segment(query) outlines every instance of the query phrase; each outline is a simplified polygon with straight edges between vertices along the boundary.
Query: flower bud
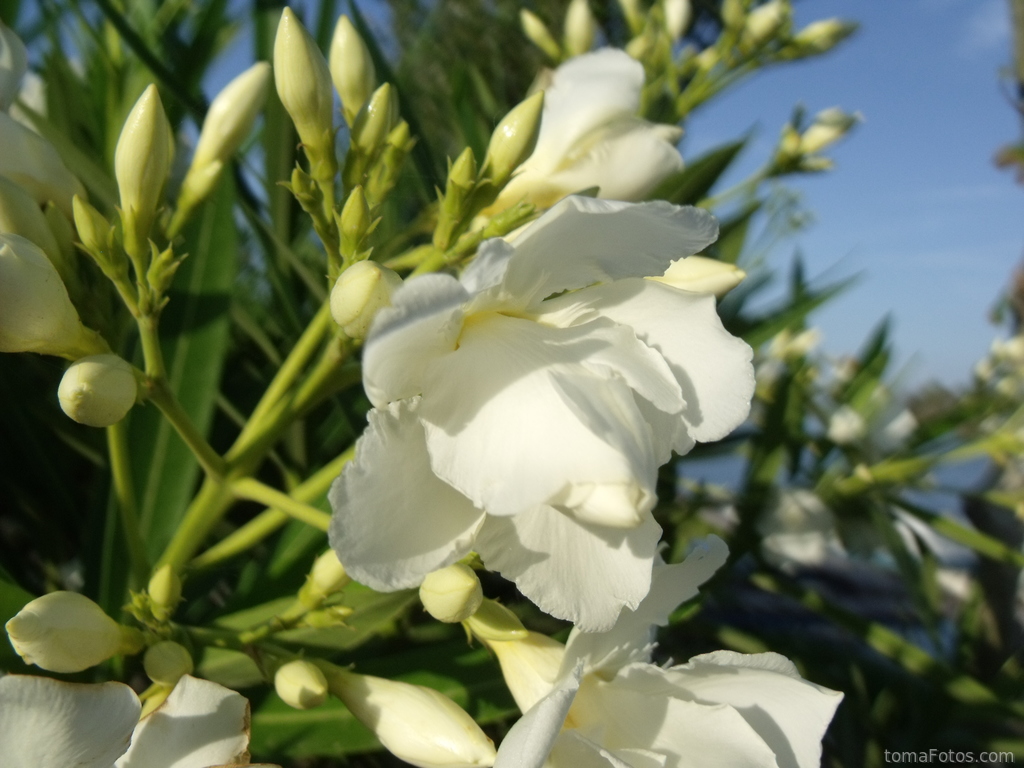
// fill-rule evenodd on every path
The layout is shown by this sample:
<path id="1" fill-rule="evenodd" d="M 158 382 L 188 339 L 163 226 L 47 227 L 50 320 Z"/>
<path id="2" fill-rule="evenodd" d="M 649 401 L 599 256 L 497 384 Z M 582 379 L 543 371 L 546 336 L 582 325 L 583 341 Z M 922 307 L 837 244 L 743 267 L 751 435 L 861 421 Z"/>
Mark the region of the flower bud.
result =
<path id="1" fill-rule="evenodd" d="M 329 549 L 316 559 L 304 585 L 300 591 L 299 597 L 303 604 L 313 608 L 318 606 L 328 597 L 342 590 L 351 580 L 334 551 Z"/>
<path id="2" fill-rule="evenodd" d="M 185 675 L 191 674 L 194 668 L 193 660 L 188 650 L 180 644 L 169 640 L 157 643 L 149 648 L 144 655 L 143 660 L 144 669 L 148 677 L 154 682 L 165 686 L 172 687 Z"/>
<path id="3" fill-rule="evenodd" d="M 92 427 L 107 427 L 122 420 L 137 400 L 137 385 L 131 365 L 117 355 L 102 354 L 82 358 L 73 363 L 64 374 L 58 389 L 58 396 L 62 410 L 76 422 Z"/>
<path id="4" fill-rule="evenodd" d="M 565 50 L 569 56 L 576 56 L 588 52 L 593 45 L 597 30 L 597 24 L 589 6 L 588 0 L 571 0 L 567 9 L 565 18 L 564 39 Z"/>
<path id="5" fill-rule="evenodd" d="M 514 613 L 494 600 L 484 599 L 475 613 L 466 620 L 466 625 L 477 637 L 484 641 L 512 641 L 527 638 L 527 631 Z"/>
<path id="6" fill-rule="evenodd" d="M 478 577 L 472 568 L 460 563 L 456 563 L 427 575 L 419 588 L 419 595 L 424 608 L 431 616 L 441 622 L 452 623 L 464 621 L 474 614 L 481 604 L 483 599 L 482 589 Z"/>
<path id="7" fill-rule="evenodd" d="M 284 664 L 276 672 L 274 678 L 275 689 L 279 697 L 292 708 L 303 710 L 317 707 L 325 703 L 328 693 L 328 684 L 324 673 L 311 662 L 299 659 Z"/>
<path id="8" fill-rule="evenodd" d="M 71 217 L 71 201 L 75 194 L 85 195 L 84 187 L 66 167 L 57 151 L 48 141 L 15 120 L 5 112 L 0 112 L 0 146 L 3 150 L 0 154 L 0 175 L 18 184 L 41 205 L 51 200 L 57 204 L 65 215 Z"/>
<path id="9" fill-rule="evenodd" d="M 857 24 L 834 18 L 813 22 L 797 33 L 793 40 L 794 45 L 805 54 L 818 54 L 826 52 L 857 30 Z"/>
<path id="10" fill-rule="evenodd" d="M 743 25 L 746 18 L 745 0 L 723 0 L 720 10 L 720 15 L 723 23 L 727 29 L 734 30 L 740 29 Z"/>
<path id="11" fill-rule="evenodd" d="M 19 185 L 0 175 L 0 232 L 22 236 L 37 245 L 55 264 L 61 261 L 61 253 L 57 242 L 44 215 L 35 200 Z"/>
<path id="12" fill-rule="evenodd" d="M 27 52 L 21 39 L 8 27 L 0 21 L 0 111 L 7 112 L 18 96 L 21 81 L 27 69 Z"/>
<path id="13" fill-rule="evenodd" d="M 75 358 L 90 354 L 110 351 L 99 336 L 83 326 L 55 267 L 40 248 L 22 236 L 3 233 L 0 237 L 0 352 L 32 352 Z"/>
<path id="14" fill-rule="evenodd" d="M 772 0 L 753 9 L 747 17 L 744 26 L 742 38 L 744 44 L 750 48 L 757 48 L 770 40 L 784 25 L 790 18 L 792 10 L 786 0 Z"/>
<path id="15" fill-rule="evenodd" d="M 345 333 L 352 338 L 362 338 L 368 330 L 372 320 L 379 309 L 390 305 L 391 295 L 401 286 L 403 281 L 397 273 L 372 261 L 365 260 L 353 264 L 340 275 L 332 290 L 330 299 L 332 316 Z"/>
<path id="16" fill-rule="evenodd" d="M 520 19 L 521 27 L 526 37 L 543 51 L 552 60 L 557 61 L 562 58 L 562 51 L 545 24 L 535 13 L 523 8 L 520 12 Z"/>
<path id="17" fill-rule="evenodd" d="M 493 132 L 488 148 L 485 163 L 496 186 L 502 188 L 516 169 L 521 164 L 533 153 L 539 132 L 544 101 L 544 92 L 539 92 L 526 99 L 511 110 Z"/>
<path id="18" fill-rule="evenodd" d="M 486 644 L 497 656 L 506 684 L 521 711 L 526 712 L 538 701 L 550 692 L 557 680 L 565 651 L 563 644 L 545 635 L 530 631 L 524 639 L 504 641 L 487 641 Z"/>
<path id="19" fill-rule="evenodd" d="M 320 156 L 333 155 L 333 94 L 330 74 L 327 63 L 317 45 L 290 8 L 286 7 L 281 14 L 274 45 L 274 73 L 277 92 L 283 105 L 293 121 L 302 143 L 314 154 Z"/>
<path id="20" fill-rule="evenodd" d="M 206 115 L 192 161 L 182 186 L 181 198 L 190 202 L 203 199 L 211 192 L 222 170 L 250 132 L 257 115 L 265 103 L 270 76 L 270 65 L 260 61 L 236 77 L 214 98 Z"/>
<path id="21" fill-rule="evenodd" d="M 673 262 L 662 276 L 648 279 L 667 284 L 679 289 L 699 293 L 711 293 L 720 298 L 746 278 L 746 272 L 732 264 L 701 256 L 690 256 Z"/>
<path id="22" fill-rule="evenodd" d="M 146 243 L 161 200 L 162 191 L 167 180 L 173 159 L 174 138 L 156 86 L 151 84 L 141 95 L 127 117 L 118 140 L 115 152 L 115 175 L 118 185 L 124 228 L 125 246 L 129 253 L 149 251 Z"/>
<path id="23" fill-rule="evenodd" d="M 664 0 L 664 12 L 666 29 L 670 37 L 674 41 L 682 37 L 688 28 L 692 17 L 692 7 L 691 0 Z"/>
<path id="24" fill-rule="evenodd" d="M 182 582 L 170 564 L 165 564 L 156 570 L 152 575 L 147 586 L 147 592 L 154 617 L 165 622 L 170 616 L 181 600 L 182 588 Z"/>
<path id="25" fill-rule="evenodd" d="M 95 602 L 78 593 L 60 591 L 45 595 L 28 603 L 5 626 L 14 649 L 26 662 L 54 672 L 78 672 L 94 666 L 119 653 L 131 653 L 141 650 L 141 636 L 137 631 L 120 625 L 107 615 Z"/>
<path id="26" fill-rule="evenodd" d="M 87 251 L 98 254 L 107 253 L 111 225 L 101 213 L 77 194 L 73 199 L 73 208 L 74 220 L 80 241 Z"/>
<path id="27" fill-rule="evenodd" d="M 804 154 L 811 154 L 821 151 L 839 140 L 857 123 L 862 119 L 858 113 L 850 114 L 845 112 L 839 108 L 834 107 L 819 112 L 811 126 L 800 136 L 799 151 Z"/>
<path id="28" fill-rule="evenodd" d="M 372 95 L 369 100 L 362 108 L 356 118 L 351 130 L 352 144 L 367 155 L 372 155 L 386 140 L 390 132 L 397 124 L 399 117 L 397 94 L 388 83 L 384 83 Z"/>
<path id="29" fill-rule="evenodd" d="M 848 405 L 842 405 L 830 416 L 827 432 L 827 438 L 837 445 L 851 445 L 865 436 L 867 430 L 865 420 L 858 412 Z"/>
<path id="30" fill-rule="evenodd" d="M 336 25 L 329 52 L 329 67 L 334 86 L 341 100 L 343 114 L 348 125 L 352 126 L 358 114 L 377 86 L 375 67 L 367 46 L 347 16 L 341 15 Z"/>
<path id="31" fill-rule="evenodd" d="M 421 768 L 467 768 L 492 765 L 496 755 L 493 743 L 468 714 L 450 699 L 434 689 L 353 673 L 332 666 L 328 674 L 331 692 L 343 701 L 353 715 L 376 735 L 382 745 L 398 758 Z"/>

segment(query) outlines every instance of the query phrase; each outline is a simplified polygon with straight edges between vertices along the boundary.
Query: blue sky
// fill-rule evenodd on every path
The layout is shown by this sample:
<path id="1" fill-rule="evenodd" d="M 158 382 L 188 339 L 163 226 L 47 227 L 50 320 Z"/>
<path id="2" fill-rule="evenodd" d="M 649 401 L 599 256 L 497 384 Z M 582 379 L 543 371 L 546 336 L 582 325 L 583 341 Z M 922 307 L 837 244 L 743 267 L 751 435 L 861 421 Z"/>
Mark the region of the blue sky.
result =
<path id="1" fill-rule="evenodd" d="M 762 72 L 698 114 L 689 125 L 683 150 L 690 157 L 757 124 L 756 138 L 747 154 L 752 166 L 764 160 L 795 103 L 802 102 L 811 113 L 837 104 L 866 118 L 849 139 L 829 152 L 838 165 L 831 174 L 791 181 L 816 219 L 814 224 L 771 252 L 771 264 L 786 266 L 799 246 L 812 273 L 831 278 L 861 273 L 862 279 L 854 288 L 813 317 L 825 336 L 824 350 L 837 355 L 855 351 L 880 318 L 890 312 L 900 360 L 910 384 L 935 379 L 951 384 L 967 382 L 973 363 L 984 354 L 997 331 L 988 318 L 991 307 L 1024 252 L 1024 188 L 1015 184 L 1012 174 L 994 168 L 991 158 L 999 147 L 1019 137 L 1020 123 L 1001 89 L 999 74 L 1011 58 L 1007 0 L 900 0 L 894 1 L 806 0 L 797 4 L 797 24 L 832 16 L 858 20 L 861 32 L 827 57 Z"/>

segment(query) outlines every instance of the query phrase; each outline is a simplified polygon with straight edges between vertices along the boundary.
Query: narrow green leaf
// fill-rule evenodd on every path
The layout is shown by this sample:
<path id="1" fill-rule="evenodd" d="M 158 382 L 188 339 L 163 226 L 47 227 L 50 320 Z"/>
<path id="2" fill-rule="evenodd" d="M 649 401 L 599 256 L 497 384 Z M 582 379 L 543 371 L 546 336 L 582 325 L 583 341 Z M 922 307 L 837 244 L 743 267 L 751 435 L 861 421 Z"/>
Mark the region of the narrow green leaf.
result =
<path id="1" fill-rule="evenodd" d="M 746 146 L 747 138 L 727 143 L 713 149 L 689 162 L 683 170 L 663 181 L 651 194 L 649 199 L 663 199 L 676 204 L 696 204 L 704 198 L 728 168 L 739 153 Z"/>

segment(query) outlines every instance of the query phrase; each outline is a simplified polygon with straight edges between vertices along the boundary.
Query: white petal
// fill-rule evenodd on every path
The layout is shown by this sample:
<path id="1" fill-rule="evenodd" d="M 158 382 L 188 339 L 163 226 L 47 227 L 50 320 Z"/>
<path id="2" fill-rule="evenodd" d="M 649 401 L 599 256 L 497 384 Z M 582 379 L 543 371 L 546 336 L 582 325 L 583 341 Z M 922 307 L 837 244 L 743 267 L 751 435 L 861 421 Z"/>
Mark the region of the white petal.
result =
<path id="1" fill-rule="evenodd" d="M 476 256 L 460 277 L 460 281 L 464 288 L 471 294 L 476 294 L 499 285 L 503 281 L 510 259 L 514 252 L 512 244 L 501 238 L 493 238 L 483 242 L 478 249 Z"/>
<path id="2" fill-rule="evenodd" d="M 430 468 L 422 427 L 416 415 L 417 398 L 409 402 L 395 403 L 382 410 L 370 410 L 368 428 L 358 442 L 355 461 L 349 463 L 332 487 L 329 498 L 334 511 L 330 532 L 331 544 L 349 574 L 358 581 L 382 592 L 417 586 L 426 574 L 450 564 L 468 552 L 484 515 L 464 496 L 438 478 Z"/>
<path id="3" fill-rule="evenodd" d="M 579 669 L 574 674 L 566 675 L 554 689 L 527 712 L 510 730 L 501 743 L 493 768 L 541 768 L 558 736 L 579 686 Z"/>
<path id="4" fill-rule="evenodd" d="M 714 241 L 718 235 L 718 224 L 712 215 L 700 209 L 676 206 L 660 201 L 637 204 L 570 196 L 556 205 L 524 231 L 514 242 L 515 251 L 505 276 L 504 289 L 536 311 L 543 299 L 566 290 L 623 278 L 662 275 L 673 260 L 694 254 Z"/>
<path id="5" fill-rule="evenodd" d="M 529 320 L 490 313 L 471 315 L 461 336 L 459 349 L 431 367 L 419 414 L 425 425 L 432 468 L 436 474 L 490 514 L 513 515 L 542 503 L 565 504 L 577 513 L 585 513 L 585 499 L 578 505 L 570 499 L 575 486 L 619 486 L 630 489 L 620 510 L 622 521 L 608 520 L 611 525 L 636 525 L 653 505 L 656 468 L 649 429 L 624 378 L 608 374 L 606 366 L 623 365 L 633 357 L 615 350 L 629 337 L 611 326 L 588 325 L 570 329 L 549 328 Z"/>
<path id="6" fill-rule="evenodd" d="M 35 768 L 73 766 L 77 768 L 109 768 L 128 747 L 132 732 L 138 721 L 141 706 L 135 693 L 126 685 L 112 682 L 95 685 L 68 683 L 43 677 L 8 675 L 0 678 L 0 753 L 7 768 Z"/>
<path id="7" fill-rule="evenodd" d="M 509 518 L 488 517 L 477 539 L 476 548 L 487 567 L 514 581 L 522 593 L 550 615 L 573 621 L 584 631 L 599 632 L 611 629 L 622 608 L 635 608 L 649 591 L 652 565 L 661 529 L 649 515 L 637 529 L 617 529 L 588 525 L 548 507 L 542 506 Z"/>
<path id="8" fill-rule="evenodd" d="M 736 709 L 774 752 L 780 768 L 818 768 L 821 761 L 821 740 L 844 694 L 812 683 L 801 678 L 792 662 L 779 654 L 769 653 L 746 655 L 728 651 L 719 651 L 692 658 L 688 664 L 669 669 L 665 672 L 675 685 L 686 690 L 688 698 L 703 702 L 725 703 Z"/>
<path id="9" fill-rule="evenodd" d="M 669 616 L 679 605 L 697 596 L 699 587 L 710 578 L 726 561 L 729 550 L 722 540 L 712 535 L 701 541 L 681 564 L 654 566 L 650 590 L 636 610 L 623 610 L 611 631 L 604 633 L 587 633 L 574 628 L 567 643 L 562 672 L 573 667 L 582 660 L 585 671 L 612 672 L 634 661 L 648 660 L 655 627 L 667 624 Z"/>
<path id="10" fill-rule="evenodd" d="M 567 730 L 561 734 L 555 743 L 550 756 L 552 768 L 633 768 L 630 764 L 573 730 Z"/>
<path id="11" fill-rule="evenodd" d="M 691 436 L 698 441 L 707 442 L 722 438 L 743 422 L 748 414 L 754 387 L 752 351 L 748 345 L 725 330 L 718 316 L 714 296 L 683 291 L 661 283 L 647 280 L 622 280 L 610 285 L 595 286 L 549 303 L 561 311 L 571 303 L 594 310 L 615 321 L 632 327 L 639 338 L 661 353 L 668 362 L 680 385 L 686 405 L 681 413 Z"/>
<path id="12" fill-rule="evenodd" d="M 431 361 L 455 348 L 463 320 L 462 305 L 470 296 L 459 282 L 448 275 L 432 274 L 409 280 L 391 296 L 392 306 L 378 312 L 369 330 L 362 359 L 364 387 L 371 402 L 379 408 L 388 403 L 421 394 L 423 370 Z"/>
<path id="13" fill-rule="evenodd" d="M 135 731 L 130 749 L 116 764 L 116 768 L 204 768 L 215 765 L 248 763 L 249 723 L 249 705 L 245 697 L 218 684 L 186 675 L 181 678 L 165 702 L 140 722 Z"/>

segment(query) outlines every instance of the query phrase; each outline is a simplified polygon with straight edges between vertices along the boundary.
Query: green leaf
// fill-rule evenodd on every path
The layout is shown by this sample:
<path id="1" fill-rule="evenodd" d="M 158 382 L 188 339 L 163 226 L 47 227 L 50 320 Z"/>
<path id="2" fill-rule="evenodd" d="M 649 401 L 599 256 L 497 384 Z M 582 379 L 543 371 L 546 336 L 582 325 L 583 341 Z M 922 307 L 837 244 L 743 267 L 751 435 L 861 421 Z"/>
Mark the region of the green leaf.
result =
<path id="1" fill-rule="evenodd" d="M 684 169 L 665 180 L 650 195 L 650 199 L 664 199 L 676 204 L 696 204 L 706 197 L 709 192 L 747 143 L 747 137 L 743 139 L 721 145 L 711 150 L 688 163 Z"/>

